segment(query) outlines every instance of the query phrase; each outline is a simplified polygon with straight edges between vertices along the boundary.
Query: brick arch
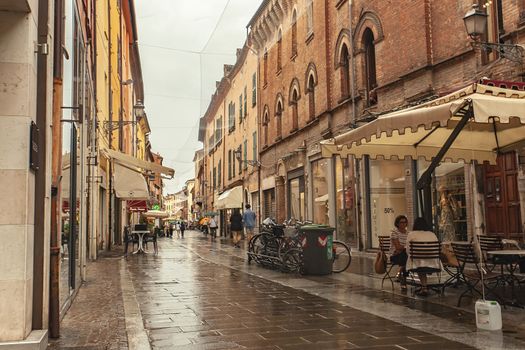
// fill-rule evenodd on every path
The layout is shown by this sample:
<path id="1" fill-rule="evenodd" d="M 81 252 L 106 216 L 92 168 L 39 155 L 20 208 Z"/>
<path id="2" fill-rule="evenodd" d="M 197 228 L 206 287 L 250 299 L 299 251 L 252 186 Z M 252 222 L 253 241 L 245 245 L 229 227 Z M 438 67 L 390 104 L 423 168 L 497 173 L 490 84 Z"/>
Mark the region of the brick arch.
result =
<path id="1" fill-rule="evenodd" d="M 293 100 L 293 91 L 296 90 L 297 92 L 297 100 L 300 100 L 301 96 L 299 80 L 297 78 L 293 78 L 293 79 L 290 85 L 289 92 L 289 105 Z"/>
<path id="2" fill-rule="evenodd" d="M 384 39 L 384 35 L 383 28 L 381 21 L 375 13 L 371 11 L 367 11 L 362 14 L 358 23 L 355 30 L 354 43 L 354 48 L 360 53 L 363 49 L 363 34 L 368 27 L 372 32 L 374 36 L 374 43 L 380 42 Z"/>
<path id="3" fill-rule="evenodd" d="M 341 60 L 341 49 L 344 43 L 345 44 L 346 44 L 348 50 L 350 50 L 351 38 L 351 34 L 349 30 L 345 28 L 340 31 L 340 32 L 337 39 L 335 47 L 336 51 L 334 57 L 334 67 L 339 68 Z M 317 85 L 317 78 L 315 81 Z"/>
<path id="4" fill-rule="evenodd" d="M 268 105 L 264 105 L 263 112 L 263 117 L 262 124 L 268 124 L 270 119 L 269 117 L 270 113 Z"/>
<path id="5" fill-rule="evenodd" d="M 311 76 L 313 76 L 314 82 L 314 87 L 317 86 L 318 81 L 317 74 L 316 66 L 314 62 L 310 62 L 307 67 L 306 71 L 305 72 L 305 81 L 304 90 L 307 94 L 309 86 L 308 85 L 310 77 Z"/>
<path id="6" fill-rule="evenodd" d="M 274 114 L 277 114 L 277 107 L 280 101 L 282 109 L 281 112 L 285 111 L 284 110 L 284 105 L 285 107 L 284 101 L 285 101 L 283 96 L 282 93 L 278 93 L 275 100 L 274 110 Z"/>

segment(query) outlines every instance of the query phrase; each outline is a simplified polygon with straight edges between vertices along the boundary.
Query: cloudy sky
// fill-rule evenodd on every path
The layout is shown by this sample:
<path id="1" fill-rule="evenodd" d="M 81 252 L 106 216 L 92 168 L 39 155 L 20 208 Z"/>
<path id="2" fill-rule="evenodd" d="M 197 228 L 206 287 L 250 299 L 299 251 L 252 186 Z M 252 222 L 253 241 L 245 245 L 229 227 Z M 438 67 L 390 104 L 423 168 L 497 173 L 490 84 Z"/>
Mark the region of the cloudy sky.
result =
<path id="1" fill-rule="evenodd" d="M 246 26 L 260 4 L 261 0 L 136 0 L 135 2 L 142 69 L 144 82 L 146 111 L 152 132 L 150 137 L 153 151 L 160 152 L 164 159 L 164 164 L 175 169 L 175 179 L 165 182 L 165 193 L 174 193 L 184 186 L 185 181 L 194 177 L 194 166 L 192 161 L 195 151 L 203 146 L 197 140 L 199 119 L 205 112 L 215 88 L 215 81 L 222 79 L 223 64 L 233 64 L 235 60 L 235 50 L 243 45 L 246 38 Z"/>

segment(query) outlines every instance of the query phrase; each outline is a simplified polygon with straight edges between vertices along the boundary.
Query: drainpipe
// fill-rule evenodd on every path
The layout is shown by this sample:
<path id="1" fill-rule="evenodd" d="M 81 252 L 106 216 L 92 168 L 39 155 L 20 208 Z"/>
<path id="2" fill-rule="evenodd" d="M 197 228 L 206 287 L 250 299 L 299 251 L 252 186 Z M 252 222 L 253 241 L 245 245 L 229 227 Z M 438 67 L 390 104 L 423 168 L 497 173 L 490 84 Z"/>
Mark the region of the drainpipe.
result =
<path id="1" fill-rule="evenodd" d="M 350 43 L 350 51 L 349 55 L 350 55 L 349 59 L 351 66 L 352 72 L 351 87 L 350 85 L 351 93 L 352 114 L 351 121 L 351 125 L 355 128 L 356 116 L 355 93 L 356 77 L 356 73 L 355 58 L 354 54 L 355 50 L 354 43 L 354 39 L 352 15 L 353 7 L 353 0 L 348 0 L 349 8 L 349 21 Z"/>
<path id="2" fill-rule="evenodd" d="M 350 125 L 355 128 L 356 120 L 356 102 L 355 95 L 356 77 L 355 50 L 354 42 L 353 21 L 352 12 L 353 14 L 353 0 L 349 0 L 349 20 L 350 42 L 350 54 L 349 61 L 351 66 L 352 74 L 350 87 L 352 111 L 351 121 Z M 357 185 L 355 191 L 357 198 L 353 199 L 357 201 L 356 209 L 357 229 L 364 229 L 362 215 L 364 212 L 362 209 L 362 195 L 360 183 L 360 172 L 361 170 L 359 166 L 361 161 L 352 156 L 354 169 L 357 176 L 356 181 Z M 361 250 L 364 248 L 363 239 L 362 235 L 358 232 L 358 249 Z"/>
<path id="3" fill-rule="evenodd" d="M 60 270 L 59 264 L 60 244 L 60 215 L 59 211 L 60 205 L 60 189 L 62 146 L 62 124 L 61 124 L 63 92 L 63 58 L 62 49 L 64 41 L 64 4 L 63 0 L 59 0 L 55 2 L 54 17 L 54 43 L 53 50 L 54 54 L 53 63 L 53 112 L 52 135 L 52 159 L 51 216 L 50 253 L 49 328 L 49 334 L 51 338 L 58 338 L 60 334 L 59 272 Z"/>
<path id="4" fill-rule="evenodd" d="M 97 1 L 93 1 L 93 8 L 92 16 L 93 26 L 93 68 L 92 72 L 93 92 L 93 101 L 95 102 L 95 106 L 93 109 L 91 135 L 91 156 L 92 163 L 91 168 L 90 187 L 91 191 L 90 195 L 91 201 L 91 234 L 89 242 L 90 259 L 95 260 L 97 259 L 97 244 L 96 240 L 97 238 L 96 231 L 97 233 L 95 215 L 98 215 L 94 201 L 95 193 L 99 202 L 100 201 L 98 187 L 96 192 L 95 189 L 95 183 L 96 185 L 95 177 L 97 173 L 98 162 L 98 148 L 96 135 L 98 127 L 97 120 L 97 110 L 96 106 L 97 96 L 97 59 L 96 55 L 97 51 Z M 97 161 L 93 161 L 95 158 Z"/>
<path id="5" fill-rule="evenodd" d="M 45 323 L 43 319 L 45 305 L 43 298 L 45 294 L 44 289 L 45 257 L 47 249 L 46 244 L 46 229 L 48 221 L 46 215 L 46 203 L 49 196 L 48 188 L 49 184 L 47 175 L 48 157 L 47 152 L 48 132 L 51 126 L 48 117 L 48 92 L 51 87 L 48 83 L 49 59 L 48 53 L 49 49 L 48 40 L 50 36 L 49 30 L 52 24 L 52 18 L 50 21 L 50 0 L 39 0 L 38 5 L 38 29 L 36 99 L 36 118 L 37 138 L 33 141 L 38 151 L 34 173 L 35 188 L 34 197 L 34 235 L 33 258 L 32 315 L 32 329 L 43 329 Z"/>
<path id="6" fill-rule="evenodd" d="M 109 125 L 108 129 L 109 149 L 112 149 L 112 138 L 113 134 L 112 130 L 113 112 L 112 75 L 112 41 L 111 18 L 111 1 L 107 0 L 108 30 L 108 107 L 109 113 L 108 115 Z M 113 211 L 114 211 L 112 198 L 113 184 L 112 176 L 113 177 L 112 161 L 109 159 L 108 166 L 108 172 L 109 188 L 106 195 L 108 202 L 108 232 L 107 251 L 111 250 L 113 235 Z"/>

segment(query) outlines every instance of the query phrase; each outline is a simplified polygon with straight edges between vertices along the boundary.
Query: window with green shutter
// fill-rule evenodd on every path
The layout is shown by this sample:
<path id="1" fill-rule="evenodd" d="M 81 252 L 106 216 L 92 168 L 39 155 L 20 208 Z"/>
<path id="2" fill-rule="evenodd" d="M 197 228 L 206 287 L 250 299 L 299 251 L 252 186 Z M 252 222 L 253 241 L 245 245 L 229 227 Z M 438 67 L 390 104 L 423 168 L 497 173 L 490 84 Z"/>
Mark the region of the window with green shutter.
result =
<path id="1" fill-rule="evenodd" d="M 244 140 L 244 151 L 243 155 L 244 163 L 243 161 L 244 169 L 247 169 L 248 163 L 247 161 L 248 159 L 247 155 L 248 153 L 247 147 L 248 148 L 247 140 Z"/>
<path id="2" fill-rule="evenodd" d="M 244 117 L 245 119 L 248 113 L 247 108 L 247 88 L 245 85 L 244 90 Z"/>
<path id="3" fill-rule="evenodd" d="M 252 76 L 252 107 L 256 106 L 256 74 L 255 72 Z"/>
<path id="4" fill-rule="evenodd" d="M 242 123 L 243 119 L 243 98 L 242 93 L 239 97 L 239 123 Z"/>

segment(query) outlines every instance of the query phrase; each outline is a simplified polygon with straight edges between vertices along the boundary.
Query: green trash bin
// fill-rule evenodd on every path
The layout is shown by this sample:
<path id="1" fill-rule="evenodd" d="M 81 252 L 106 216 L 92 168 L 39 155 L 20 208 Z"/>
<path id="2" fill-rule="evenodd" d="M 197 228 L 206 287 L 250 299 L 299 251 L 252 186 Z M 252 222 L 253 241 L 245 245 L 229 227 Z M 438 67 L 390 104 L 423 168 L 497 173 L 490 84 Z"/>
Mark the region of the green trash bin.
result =
<path id="1" fill-rule="evenodd" d="M 300 230 L 304 235 L 306 239 L 302 241 L 303 253 L 303 270 L 304 274 L 315 275 L 324 275 L 332 273 L 333 255 L 333 233 L 335 229 L 326 225 L 313 225 L 306 225 L 301 227 Z"/>

